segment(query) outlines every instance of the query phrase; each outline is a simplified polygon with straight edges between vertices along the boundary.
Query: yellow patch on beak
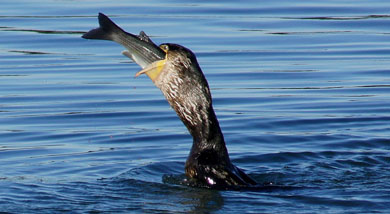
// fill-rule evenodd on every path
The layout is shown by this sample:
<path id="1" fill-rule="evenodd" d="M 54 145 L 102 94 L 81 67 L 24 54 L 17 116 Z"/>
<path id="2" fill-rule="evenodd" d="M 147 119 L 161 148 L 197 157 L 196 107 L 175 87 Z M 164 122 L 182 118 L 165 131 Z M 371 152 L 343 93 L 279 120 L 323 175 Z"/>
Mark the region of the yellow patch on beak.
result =
<path id="1" fill-rule="evenodd" d="M 160 74 L 166 62 L 166 59 L 165 59 L 163 60 L 156 61 L 148 65 L 147 67 L 140 71 L 136 73 L 135 77 L 137 77 L 140 75 L 145 73 L 154 83 L 156 79 Z"/>
<path id="2" fill-rule="evenodd" d="M 161 45 L 159 46 L 166 54 L 165 59 L 157 61 L 154 62 L 150 64 L 142 70 L 136 73 L 135 77 L 137 77 L 140 75 L 145 73 L 154 83 L 155 81 L 160 74 L 162 70 L 165 65 L 167 60 L 167 56 L 169 48 L 168 45 Z"/>

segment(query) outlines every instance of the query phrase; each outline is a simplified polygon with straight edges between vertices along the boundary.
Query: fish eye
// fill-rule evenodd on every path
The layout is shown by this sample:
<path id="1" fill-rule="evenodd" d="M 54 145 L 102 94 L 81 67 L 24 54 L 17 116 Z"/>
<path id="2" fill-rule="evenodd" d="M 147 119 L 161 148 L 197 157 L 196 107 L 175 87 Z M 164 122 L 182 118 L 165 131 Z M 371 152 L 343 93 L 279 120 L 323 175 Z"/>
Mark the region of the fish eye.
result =
<path id="1" fill-rule="evenodd" d="M 165 52 L 167 52 L 169 49 L 168 45 L 167 45 L 163 44 L 165 45 L 160 45 L 160 48 Z"/>

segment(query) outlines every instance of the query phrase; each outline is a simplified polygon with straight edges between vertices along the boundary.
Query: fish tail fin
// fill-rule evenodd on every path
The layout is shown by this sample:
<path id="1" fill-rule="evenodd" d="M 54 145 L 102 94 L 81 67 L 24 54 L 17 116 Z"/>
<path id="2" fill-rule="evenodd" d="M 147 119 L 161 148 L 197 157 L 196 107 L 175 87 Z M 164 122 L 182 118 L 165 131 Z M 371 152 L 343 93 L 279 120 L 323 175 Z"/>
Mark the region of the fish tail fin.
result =
<path id="1" fill-rule="evenodd" d="M 82 38 L 89 39 L 112 40 L 114 40 L 114 35 L 119 34 L 124 32 L 120 27 L 115 24 L 112 20 L 102 13 L 99 13 L 98 19 L 99 21 L 99 28 L 94 29 L 82 35 Z"/>

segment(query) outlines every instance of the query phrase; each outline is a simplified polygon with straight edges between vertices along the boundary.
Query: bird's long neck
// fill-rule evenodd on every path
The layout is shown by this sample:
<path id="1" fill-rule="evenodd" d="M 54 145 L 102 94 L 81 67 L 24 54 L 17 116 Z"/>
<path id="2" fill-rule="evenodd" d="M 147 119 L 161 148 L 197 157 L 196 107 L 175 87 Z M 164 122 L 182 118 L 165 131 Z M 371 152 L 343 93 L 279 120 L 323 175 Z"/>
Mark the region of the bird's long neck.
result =
<path id="1" fill-rule="evenodd" d="M 189 158 L 194 157 L 205 152 L 210 152 L 217 155 L 221 161 L 228 163 L 229 159 L 228 153 L 225 144 L 224 138 L 212 105 L 212 99 L 208 83 L 197 62 L 195 55 L 190 51 L 186 49 L 185 54 L 172 52 L 167 53 L 167 61 L 159 77 L 161 81 L 157 81 L 156 86 L 160 88 L 170 105 L 175 111 L 189 131 L 193 138 L 193 144 Z"/>
<path id="2" fill-rule="evenodd" d="M 222 161 L 230 162 L 224 139 L 221 129 L 213 108 L 211 96 L 207 81 L 202 74 L 199 79 L 189 78 L 180 78 L 176 81 L 171 81 L 163 86 L 162 91 L 170 104 L 189 131 L 193 138 L 193 144 L 189 158 L 196 156 L 205 151 L 217 154 Z M 172 76 L 171 80 L 177 79 Z"/>
<path id="3" fill-rule="evenodd" d="M 229 156 L 226 147 L 223 134 L 213 108 L 211 104 L 207 107 L 204 110 L 201 103 L 194 109 L 201 109 L 197 112 L 191 112 L 192 117 L 189 117 L 187 112 L 181 112 L 182 109 L 175 109 L 180 118 L 186 126 L 193 138 L 193 143 L 189 157 L 189 159 L 194 158 L 198 156 L 203 152 L 211 153 L 219 156 L 218 159 L 226 163 L 230 162 Z M 187 120 L 191 118 L 191 122 Z"/>
<path id="4" fill-rule="evenodd" d="M 187 123 L 187 118 L 179 116 L 186 126 L 193 138 L 194 144 L 194 149 L 200 149 L 198 150 L 207 149 L 220 149 L 220 147 L 225 148 L 225 143 L 223 135 L 218 121 L 212 106 L 211 103 L 209 106 L 205 107 L 198 106 L 198 109 L 202 109 L 197 112 L 193 112 L 193 115 L 197 115 L 196 116 L 191 123 Z"/>

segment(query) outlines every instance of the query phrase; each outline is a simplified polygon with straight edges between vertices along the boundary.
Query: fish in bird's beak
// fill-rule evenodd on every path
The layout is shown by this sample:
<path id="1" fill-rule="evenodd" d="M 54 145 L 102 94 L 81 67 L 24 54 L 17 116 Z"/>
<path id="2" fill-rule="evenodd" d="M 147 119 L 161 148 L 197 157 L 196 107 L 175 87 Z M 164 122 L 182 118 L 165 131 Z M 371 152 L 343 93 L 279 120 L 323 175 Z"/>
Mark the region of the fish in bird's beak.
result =
<path id="1" fill-rule="evenodd" d="M 156 61 L 165 59 L 165 53 L 162 49 L 152 42 L 152 41 L 142 30 L 138 36 L 126 32 L 118 26 L 110 19 L 105 15 L 100 12 L 98 17 L 99 23 L 99 28 L 93 29 L 83 35 L 82 38 L 89 39 L 110 40 L 118 43 L 124 46 L 128 50 L 126 50 L 121 53 L 130 58 L 144 69 Z"/>
<path id="2" fill-rule="evenodd" d="M 167 61 L 168 51 L 168 46 L 165 44 L 163 44 L 159 47 L 166 53 L 165 58 L 166 59 L 162 60 L 156 61 L 150 64 L 146 67 L 140 71 L 136 73 L 135 77 L 137 77 L 141 75 L 142 74 L 146 74 L 155 84 L 155 81 L 159 76 L 161 72 Z"/>

